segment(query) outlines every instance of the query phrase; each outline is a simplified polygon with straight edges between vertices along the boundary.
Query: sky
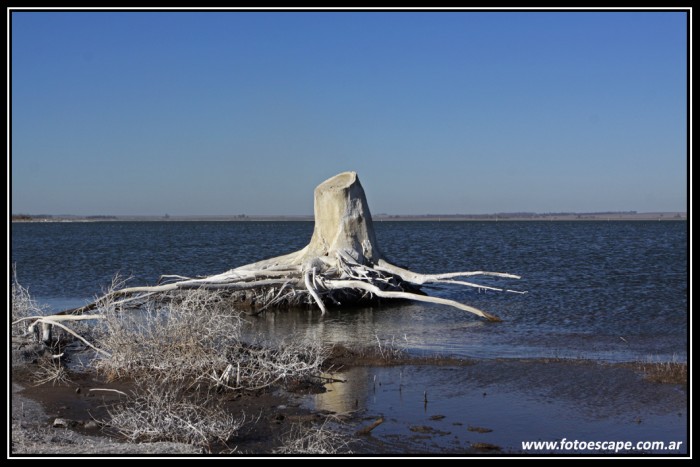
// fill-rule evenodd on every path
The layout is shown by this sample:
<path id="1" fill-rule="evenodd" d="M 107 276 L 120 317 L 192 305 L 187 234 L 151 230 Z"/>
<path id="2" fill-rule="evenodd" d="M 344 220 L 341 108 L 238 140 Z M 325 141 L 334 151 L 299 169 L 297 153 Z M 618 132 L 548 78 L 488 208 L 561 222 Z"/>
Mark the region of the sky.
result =
<path id="1" fill-rule="evenodd" d="M 687 17 L 685 12 L 425 12 L 70 12 L 11 12 L 10 164 L 11 210 L 13 214 L 136 215 L 312 215 L 314 187 L 337 172 L 357 171 L 373 214 L 476 214 L 510 212 L 686 211 L 688 198 L 687 95 Z"/>

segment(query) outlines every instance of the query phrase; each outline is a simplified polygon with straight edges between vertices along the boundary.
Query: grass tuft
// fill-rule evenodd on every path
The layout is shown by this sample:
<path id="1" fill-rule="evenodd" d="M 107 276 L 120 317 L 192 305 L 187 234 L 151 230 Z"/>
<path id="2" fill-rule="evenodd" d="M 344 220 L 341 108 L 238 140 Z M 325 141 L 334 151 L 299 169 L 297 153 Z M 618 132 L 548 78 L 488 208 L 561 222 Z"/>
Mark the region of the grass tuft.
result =
<path id="1" fill-rule="evenodd" d="M 674 384 L 687 385 L 688 372 L 687 363 L 674 361 L 652 361 L 651 359 L 645 362 L 639 362 L 637 365 L 638 370 L 642 373 L 645 379 L 652 382 L 666 384 Z"/>

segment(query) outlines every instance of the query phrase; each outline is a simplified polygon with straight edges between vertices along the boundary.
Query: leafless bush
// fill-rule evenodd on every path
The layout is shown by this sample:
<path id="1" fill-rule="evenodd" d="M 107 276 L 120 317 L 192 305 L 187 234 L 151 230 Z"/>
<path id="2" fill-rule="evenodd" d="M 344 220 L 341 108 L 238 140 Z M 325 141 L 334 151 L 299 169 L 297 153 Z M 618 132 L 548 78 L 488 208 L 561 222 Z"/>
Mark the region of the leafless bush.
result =
<path id="1" fill-rule="evenodd" d="M 109 419 L 104 422 L 115 431 L 131 441 L 179 441 L 209 448 L 214 443 L 226 443 L 239 429 L 245 420 L 244 416 L 227 414 L 219 395 L 221 389 L 254 390 L 290 379 L 303 379 L 320 374 L 326 351 L 320 344 L 249 344 L 241 337 L 242 313 L 233 307 L 229 297 L 210 290 L 192 290 L 175 294 L 155 302 L 137 302 L 116 298 L 101 301 L 87 322 L 70 322 L 71 331 L 78 329 L 80 338 L 88 335 L 98 352 L 91 365 L 110 378 L 129 378 L 135 380 L 136 388 L 125 400 L 109 409 Z M 38 341 L 39 352 L 33 357 L 38 361 L 35 380 L 37 384 L 61 384 L 69 381 L 65 367 L 51 355 L 63 351 L 64 343 L 47 346 Z M 43 314 L 26 289 L 14 281 L 12 320 Z M 27 327 L 12 331 L 20 337 L 26 333 Z M 111 288 L 118 289 L 122 284 L 116 279 Z"/>
<path id="2" fill-rule="evenodd" d="M 280 381 L 304 379 L 319 373 L 327 352 L 325 348 L 319 344 L 282 343 L 275 345 L 250 345 L 242 344 L 229 353 L 229 363 L 224 371 L 216 377 L 219 383 L 231 388 L 239 388 L 254 389 L 266 387 Z"/>
<path id="3" fill-rule="evenodd" d="M 70 383 L 70 378 L 67 370 L 60 360 L 60 357 L 53 356 L 47 353 L 38 359 L 36 368 L 33 372 L 34 381 L 37 386 L 49 383 L 53 385 L 64 385 Z"/>
<path id="4" fill-rule="evenodd" d="M 38 305 L 36 301 L 31 298 L 29 291 L 18 282 L 15 268 L 13 265 L 13 274 L 11 286 L 11 316 L 12 324 L 25 317 L 43 315 L 43 309 Z M 24 320 L 12 325 L 11 332 L 12 337 L 25 335 L 32 321 Z"/>
<path id="5" fill-rule="evenodd" d="M 124 311 L 120 306 L 113 303 L 103 304 L 101 311 L 105 316 L 96 338 L 97 345 L 112 356 L 95 361 L 97 368 L 112 377 L 134 376 L 146 373 L 157 373 L 162 380 L 180 380 L 190 378 L 199 378 L 227 365 L 225 349 L 239 344 L 240 313 L 225 308 L 217 295 L 201 291 L 192 291 L 175 301 L 165 304 L 150 304 L 142 311 Z"/>
<path id="6" fill-rule="evenodd" d="M 13 266 L 12 274 L 11 293 L 11 323 L 10 333 L 12 346 L 11 347 L 11 361 L 13 367 L 18 367 L 39 359 L 47 352 L 46 346 L 42 343 L 38 341 L 37 336 L 29 332 L 29 327 L 33 321 L 25 318 L 42 315 L 44 311 L 31 296 L 28 290 L 18 282 L 15 267 Z"/>
<path id="7" fill-rule="evenodd" d="M 130 377 L 137 381 L 137 388 L 129 398 L 111 410 L 108 425 L 129 440 L 178 441 L 208 447 L 214 442 L 225 443 L 243 424 L 245 418 L 235 418 L 223 408 L 214 389 L 258 389 L 288 378 L 302 378 L 320 372 L 323 356 L 320 346 L 299 347 L 290 345 L 268 346 L 246 344 L 241 338 L 242 313 L 232 309 L 226 297 L 209 291 L 195 290 L 171 298 L 168 303 L 150 304 L 142 311 L 124 310 L 119 302 L 103 303 L 100 312 L 104 315 L 95 338 L 97 345 L 110 354 L 95 360 L 96 368 L 113 378 Z"/>
<path id="8" fill-rule="evenodd" d="M 237 418 L 226 412 L 218 399 L 210 394 L 203 394 L 197 391 L 189 391 L 183 386 L 148 378 L 139 383 L 133 394 L 123 403 L 118 404 L 109 411 L 109 419 L 104 423 L 130 441 L 171 441 L 187 443 L 208 448 L 215 442 L 226 444 L 229 439 L 236 434 L 245 421 L 245 415 Z"/>
<path id="9" fill-rule="evenodd" d="M 251 345 L 241 339 L 242 313 L 231 308 L 225 297 L 211 291 L 195 290 L 178 296 L 166 304 L 151 304 L 142 312 L 125 312 L 115 303 L 104 304 L 101 310 L 105 317 L 97 337 L 97 345 L 108 352 L 110 357 L 96 359 L 96 367 L 112 378 L 152 374 L 164 381 L 188 381 L 236 389 L 257 389 L 290 378 L 304 378 L 318 373 L 326 353 L 320 345 L 281 344 L 277 345 Z"/>
<path id="10" fill-rule="evenodd" d="M 302 424 L 294 424 L 288 433 L 284 437 L 282 446 L 277 448 L 272 452 L 279 454 L 353 454 L 349 447 L 351 440 L 345 436 L 330 428 L 327 420 L 320 427 L 312 427 Z"/>
<path id="11" fill-rule="evenodd" d="M 18 282 L 15 268 L 13 265 L 13 274 L 11 288 L 11 311 L 12 365 L 17 366 L 32 362 L 37 364 L 31 368 L 33 378 L 36 385 L 49 383 L 53 385 L 60 384 L 67 384 L 70 380 L 68 373 L 59 356 L 54 356 L 52 350 L 56 350 L 60 347 L 52 342 L 52 348 L 47 347 L 44 343 L 40 342 L 34 334 L 29 332 L 29 328 L 33 320 L 23 319 L 43 315 L 45 311 L 31 296 L 28 290 Z"/>

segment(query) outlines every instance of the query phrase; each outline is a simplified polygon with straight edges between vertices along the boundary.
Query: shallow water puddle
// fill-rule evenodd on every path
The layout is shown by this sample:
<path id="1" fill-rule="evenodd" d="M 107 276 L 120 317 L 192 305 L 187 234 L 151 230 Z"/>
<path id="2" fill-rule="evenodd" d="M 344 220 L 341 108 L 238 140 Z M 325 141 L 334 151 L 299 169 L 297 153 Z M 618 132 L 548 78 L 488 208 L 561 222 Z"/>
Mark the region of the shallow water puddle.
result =
<path id="1" fill-rule="evenodd" d="M 555 441 L 565 438 L 569 441 L 683 441 L 680 450 L 656 451 L 676 455 L 687 452 L 687 430 L 686 393 L 675 386 L 647 383 L 632 371 L 625 368 L 594 364 L 485 361 L 466 367 L 408 366 L 384 368 L 354 368 L 335 376 L 347 382 L 327 384 L 328 392 L 309 397 L 309 408 L 344 413 L 356 411 L 347 428 L 352 432 L 369 425 L 381 416 L 385 420 L 362 439 L 356 452 L 399 453 L 481 453 L 492 454 L 525 453 L 531 454 L 584 452 L 611 455 L 614 451 L 545 450 L 523 449 L 523 441 Z"/>

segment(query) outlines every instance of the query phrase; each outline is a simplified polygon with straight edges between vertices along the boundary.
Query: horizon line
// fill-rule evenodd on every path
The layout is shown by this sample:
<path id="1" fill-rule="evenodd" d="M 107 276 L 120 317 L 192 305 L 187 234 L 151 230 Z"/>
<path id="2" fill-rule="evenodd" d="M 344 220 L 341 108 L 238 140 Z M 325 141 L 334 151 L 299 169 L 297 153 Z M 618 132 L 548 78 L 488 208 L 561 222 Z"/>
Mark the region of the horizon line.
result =
<path id="1" fill-rule="evenodd" d="M 373 214 L 373 218 L 452 218 L 475 217 L 530 217 L 553 216 L 600 216 L 623 215 L 628 216 L 661 215 L 667 214 L 687 216 L 687 211 L 645 211 L 627 210 L 625 211 L 562 211 L 540 212 L 521 211 L 513 212 L 471 213 L 437 213 L 405 214 L 381 213 Z M 40 219 L 44 218 L 73 219 L 91 219 L 95 220 L 104 219 L 144 218 L 161 219 L 206 218 L 250 219 L 255 218 L 268 218 L 313 219 L 315 214 L 186 214 L 83 214 L 43 214 L 11 213 L 11 219 Z"/>

